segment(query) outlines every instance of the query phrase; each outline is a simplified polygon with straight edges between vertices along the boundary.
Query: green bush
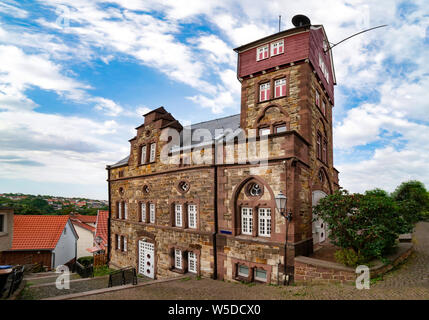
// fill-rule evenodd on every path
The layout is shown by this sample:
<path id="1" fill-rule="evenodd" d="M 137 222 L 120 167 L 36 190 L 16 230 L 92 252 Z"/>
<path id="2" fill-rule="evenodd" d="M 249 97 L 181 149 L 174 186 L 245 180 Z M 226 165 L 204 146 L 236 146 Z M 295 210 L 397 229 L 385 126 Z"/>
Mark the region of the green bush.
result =
<path id="1" fill-rule="evenodd" d="M 336 251 L 334 255 L 337 262 L 345 265 L 350 267 L 354 267 L 360 264 L 363 259 L 362 258 L 353 248 L 348 248 L 346 249 L 341 249 L 337 251 Z"/>
<path id="2" fill-rule="evenodd" d="M 92 265 L 94 260 L 93 256 L 83 256 L 85 257 L 81 257 L 76 260 L 85 267 L 87 267 L 91 265 L 91 263 Z"/>
<path id="3" fill-rule="evenodd" d="M 426 189 L 423 183 L 419 181 L 411 180 L 413 181 L 404 182 L 396 188 L 394 192 L 392 193 L 392 197 L 398 204 L 400 206 L 401 214 L 408 223 L 413 224 L 424 218 L 424 212 L 429 211 L 429 194 Z"/>
<path id="4" fill-rule="evenodd" d="M 322 199 L 314 209 L 315 216 L 325 221 L 329 228 L 329 237 L 332 243 L 343 249 L 351 249 L 358 254 L 360 262 L 366 262 L 375 258 L 379 258 L 388 253 L 396 246 L 396 242 L 399 234 L 407 232 L 410 228 L 410 224 L 399 214 L 399 209 L 397 203 L 385 193 L 377 191 L 368 193 L 364 195 L 360 194 L 350 194 L 345 190 L 340 190 Z"/>

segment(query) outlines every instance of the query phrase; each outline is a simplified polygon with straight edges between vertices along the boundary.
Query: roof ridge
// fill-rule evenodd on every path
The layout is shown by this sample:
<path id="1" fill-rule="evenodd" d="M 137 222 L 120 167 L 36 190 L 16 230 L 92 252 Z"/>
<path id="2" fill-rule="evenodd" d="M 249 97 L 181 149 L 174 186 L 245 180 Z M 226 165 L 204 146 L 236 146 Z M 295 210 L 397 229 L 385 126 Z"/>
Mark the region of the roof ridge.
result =
<path id="1" fill-rule="evenodd" d="M 224 119 L 232 117 L 238 116 L 241 114 L 239 113 L 237 114 L 236 114 L 228 116 L 223 117 L 210 120 L 204 121 L 197 123 L 189 125 L 191 126 L 198 125 L 204 123 L 211 122 Z M 190 126 L 186 126 L 184 127 L 188 127 Z"/>

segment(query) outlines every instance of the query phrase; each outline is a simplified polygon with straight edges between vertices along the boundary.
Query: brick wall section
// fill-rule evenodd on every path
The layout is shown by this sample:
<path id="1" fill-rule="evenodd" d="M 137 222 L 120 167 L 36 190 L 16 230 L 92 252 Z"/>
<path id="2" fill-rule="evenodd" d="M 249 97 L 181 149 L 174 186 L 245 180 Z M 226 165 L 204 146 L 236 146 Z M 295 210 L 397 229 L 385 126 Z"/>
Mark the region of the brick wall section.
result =
<path id="1" fill-rule="evenodd" d="M 354 268 L 347 267 L 340 264 L 322 260 L 300 256 L 295 258 L 294 265 L 294 281 L 298 283 L 302 282 L 319 283 L 354 283 L 358 274 L 356 274 Z M 374 266 L 370 268 L 370 277 L 374 278 L 386 273 L 406 260 L 413 251 L 413 247 L 411 243 L 400 243 L 397 252 L 387 257 L 387 258 L 391 263 L 384 265 L 381 261 L 375 262 Z"/>

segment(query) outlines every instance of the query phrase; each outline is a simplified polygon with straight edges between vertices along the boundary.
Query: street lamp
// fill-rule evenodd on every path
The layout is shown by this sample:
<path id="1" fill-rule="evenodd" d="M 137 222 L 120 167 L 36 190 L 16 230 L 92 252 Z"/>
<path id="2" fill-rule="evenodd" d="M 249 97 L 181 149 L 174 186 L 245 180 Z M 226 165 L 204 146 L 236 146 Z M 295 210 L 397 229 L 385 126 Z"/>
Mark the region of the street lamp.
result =
<path id="1" fill-rule="evenodd" d="M 289 223 L 292 219 L 292 213 L 291 211 L 287 212 L 287 198 L 280 190 L 280 193 L 275 197 L 275 201 L 277 209 L 280 213 L 286 220 L 286 237 L 285 242 L 284 263 L 284 274 L 285 276 L 284 281 L 284 285 L 289 284 L 289 275 L 287 271 L 287 251 L 288 235 L 288 231 Z"/>

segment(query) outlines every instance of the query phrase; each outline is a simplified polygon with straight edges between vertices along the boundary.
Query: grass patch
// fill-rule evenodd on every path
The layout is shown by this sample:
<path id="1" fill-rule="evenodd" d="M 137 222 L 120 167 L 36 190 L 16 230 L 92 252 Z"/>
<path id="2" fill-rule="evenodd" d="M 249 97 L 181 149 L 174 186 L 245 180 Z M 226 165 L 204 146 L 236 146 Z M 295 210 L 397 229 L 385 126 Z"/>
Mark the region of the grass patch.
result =
<path id="1" fill-rule="evenodd" d="M 107 266 L 100 266 L 102 267 L 98 267 L 94 268 L 94 277 L 98 277 L 108 275 L 115 270 L 110 268 Z"/>
<path id="2" fill-rule="evenodd" d="M 191 277 L 187 277 L 180 279 L 180 281 L 187 281 L 191 280 Z"/>
<path id="3" fill-rule="evenodd" d="M 36 298 L 32 293 L 31 289 L 29 287 L 34 284 L 30 282 L 27 282 L 25 285 L 25 286 L 19 295 L 18 294 L 17 300 L 35 300 Z"/>

